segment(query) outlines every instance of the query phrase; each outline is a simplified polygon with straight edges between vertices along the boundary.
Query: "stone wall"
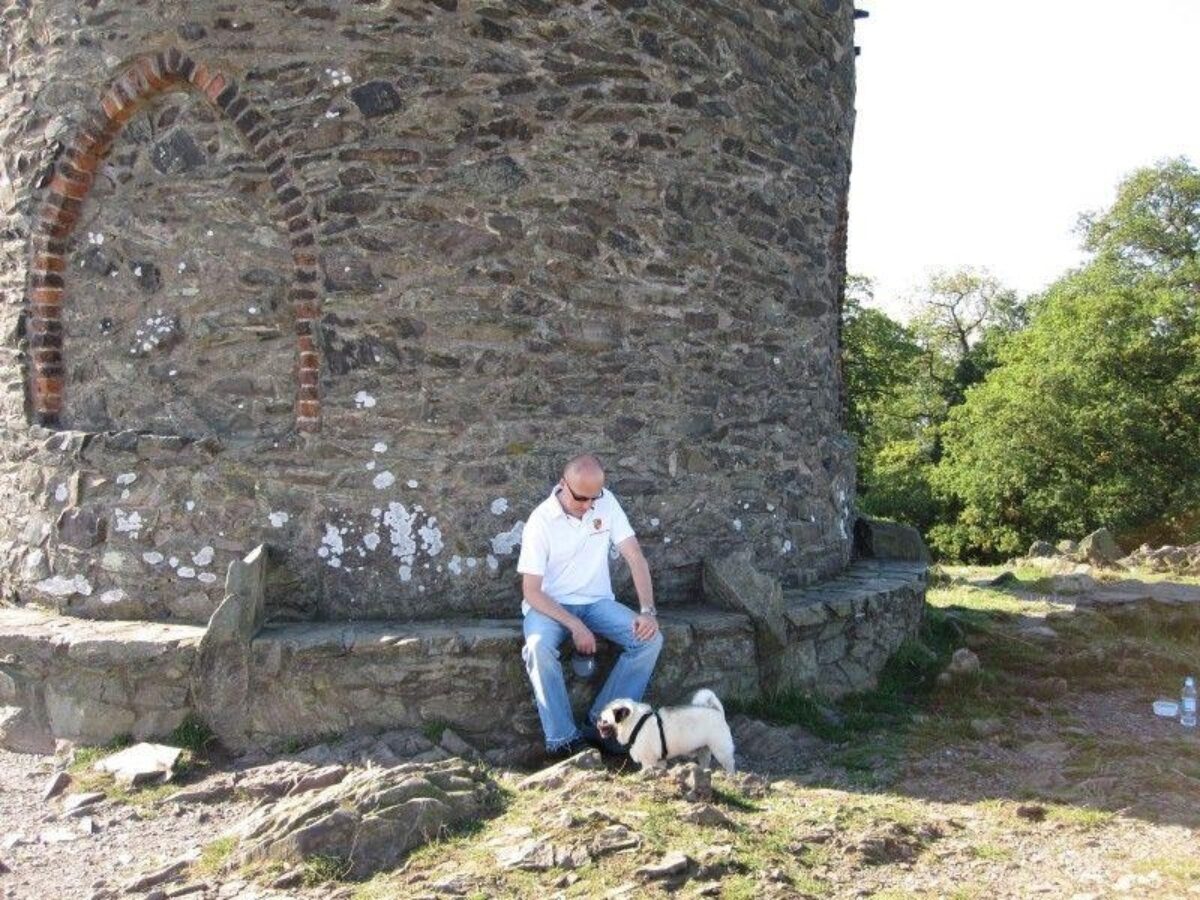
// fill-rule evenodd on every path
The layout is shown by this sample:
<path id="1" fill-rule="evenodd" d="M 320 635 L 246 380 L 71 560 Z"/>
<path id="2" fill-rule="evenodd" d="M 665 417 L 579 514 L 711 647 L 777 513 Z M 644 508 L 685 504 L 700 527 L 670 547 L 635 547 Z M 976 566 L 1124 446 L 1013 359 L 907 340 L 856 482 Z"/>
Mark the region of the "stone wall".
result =
<path id="1" fill-rule="evenodd" d="M 695 595 L 703 556 L 748 544 L 760 568 L 797 586 L 841 569 L 849 558 L 853 462 L 839 417 L 837 322 L 853 111 L 853 12 L 849 0 L 743 3 L 414 0 L 356 3 L 94 4 L 44 0 L 6 21 L 0 91 L 0 281 L 4 391 L 0 399 L 0 586 L 8 595 L 82 615 L 203 622 L 222 596 L 218 572 L 260 541 L 275 546 L 284 574 L 268 592 L 273 619 L 508 615 L 515 605 L 514 561 L 523 516 L 548 491 L 565 457 L 585 448 L 599 452 L 643 542 L 666 605 Z"/>

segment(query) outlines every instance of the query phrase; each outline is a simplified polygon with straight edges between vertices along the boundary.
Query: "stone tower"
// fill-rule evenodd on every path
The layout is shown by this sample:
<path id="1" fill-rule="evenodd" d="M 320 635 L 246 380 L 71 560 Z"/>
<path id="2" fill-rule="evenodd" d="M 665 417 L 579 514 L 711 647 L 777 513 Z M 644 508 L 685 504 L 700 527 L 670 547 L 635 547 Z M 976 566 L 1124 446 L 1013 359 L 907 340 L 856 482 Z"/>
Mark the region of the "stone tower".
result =
<path id="1" fill-rule="evenodd" d="M 83 617 L 205 622 L 221 598 L 226 563 L 265 542 L 276 560 L 267 613 L 276 620 L 514 615 L 514 567 L 524 514 L 549 491 L 565 458 L 583 449 L 598 452 L 646 550 L 664 606 L 694 597 L 704 557 L 750 547 L 757 567 L 796 587 L 842 570 L 850 556 L 853 459 L 840 417 L 838 320 L 853 115 L 853 10 L 849 0 L 701 3 L 690 0 L 411 0 L 149 3 L 38 0 L 4 22 L 0 191 L 5 393 L 0 404 L 1 557 L 5 595 Z"/>

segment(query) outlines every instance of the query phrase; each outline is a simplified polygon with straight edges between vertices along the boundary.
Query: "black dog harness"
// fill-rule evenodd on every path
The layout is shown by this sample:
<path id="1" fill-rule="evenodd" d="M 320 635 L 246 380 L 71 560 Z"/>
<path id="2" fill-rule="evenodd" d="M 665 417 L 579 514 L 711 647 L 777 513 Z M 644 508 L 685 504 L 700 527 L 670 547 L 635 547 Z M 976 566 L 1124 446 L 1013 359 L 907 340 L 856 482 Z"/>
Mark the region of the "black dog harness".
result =
<path id="1" fill-rule="evenodd" d="M 649 712 L 645 713 L 635 726 L 627 743 L 623 745 L 623 749 L 627 752 L 631 749 L 637 738 L 643 726 L 652 715 L 657 723 L 660 740 L 662 754 L 661 758 L 665 760 L 669 757 L 662 720 L 657 710 Z"/>

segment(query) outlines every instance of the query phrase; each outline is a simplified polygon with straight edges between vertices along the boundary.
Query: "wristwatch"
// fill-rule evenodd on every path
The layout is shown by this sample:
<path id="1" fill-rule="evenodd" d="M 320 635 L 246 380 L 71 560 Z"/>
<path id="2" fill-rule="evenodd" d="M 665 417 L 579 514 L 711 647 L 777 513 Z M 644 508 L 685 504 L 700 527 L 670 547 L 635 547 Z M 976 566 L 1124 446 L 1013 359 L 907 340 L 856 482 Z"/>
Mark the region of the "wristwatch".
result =
<path id="1" fill-rule="evenodd" d="M 640 610 L 640 614 L 647 615 L 652 617 L 656 617 L 657 613 L 656 608 L 652 606 L 648 608 L 644 608 Z"/>

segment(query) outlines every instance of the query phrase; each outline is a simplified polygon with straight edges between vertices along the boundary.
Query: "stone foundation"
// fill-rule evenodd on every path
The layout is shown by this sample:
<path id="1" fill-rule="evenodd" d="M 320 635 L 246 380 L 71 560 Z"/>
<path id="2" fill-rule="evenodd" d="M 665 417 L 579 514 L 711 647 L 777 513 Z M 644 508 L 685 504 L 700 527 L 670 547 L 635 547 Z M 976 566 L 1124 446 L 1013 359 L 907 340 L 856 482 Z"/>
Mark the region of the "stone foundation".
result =
<path id="1" fill-rule="evenodd" d="M 250 642 L 249 682 L 241 709 L 221 709 L 220 737 L 235 750 L 268 746 L 352 729 L 449 724 L 479 748 L 534 741 L 540 733 L 520 655 L 520 620 L 486 620 L 454 623 L 300 623 L 267 625 Z M 842 576 L 809 589 L 784 592 L 789 638 L 784 659 L 765 659 L 749 616 L 714 609 L 682 608 L 663 614 L 664 649 L 652 686 L 652 702 L 684 703 L 695 689 L 709 686 L 724 698 L 747 697 L 781 687 L 834 696 L 870 688 L 885 661 L 920 625 L 924 601 L 925 567 L 914 563 L 860 560 Z M 128 732 L 140 737 L 166 734 L 190 711 L 209 719 L 192 686 L 202 627 L 83 621 L 28 610 L 0 608 L 0 706 L 11 707 L 12 735 L 33 733 L 95 744 Z M 572 683 L 572 692 L 581 712 L 599 683 Z"/>

